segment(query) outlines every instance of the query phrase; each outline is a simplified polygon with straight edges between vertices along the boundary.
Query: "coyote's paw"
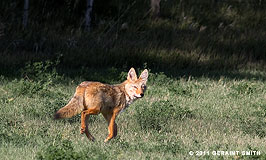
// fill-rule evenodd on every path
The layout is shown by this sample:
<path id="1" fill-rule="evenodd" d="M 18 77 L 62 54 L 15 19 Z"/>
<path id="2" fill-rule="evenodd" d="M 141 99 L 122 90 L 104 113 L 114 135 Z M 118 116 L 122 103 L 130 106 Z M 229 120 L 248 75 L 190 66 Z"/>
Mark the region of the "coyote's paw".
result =
<path id="1" fill-rule="evenodd" d="M 113 138 L 113 137 L 114 136 L 109 134 L 108 136 L 104 141 L 105 143 L 109 141 L 109 140 Z"/>
<path id="2" fill-rule="evenodd" d="M 80 134 L 86 133 L 85 132 L 85 128 L 81 128 L 80 130 Z"/>

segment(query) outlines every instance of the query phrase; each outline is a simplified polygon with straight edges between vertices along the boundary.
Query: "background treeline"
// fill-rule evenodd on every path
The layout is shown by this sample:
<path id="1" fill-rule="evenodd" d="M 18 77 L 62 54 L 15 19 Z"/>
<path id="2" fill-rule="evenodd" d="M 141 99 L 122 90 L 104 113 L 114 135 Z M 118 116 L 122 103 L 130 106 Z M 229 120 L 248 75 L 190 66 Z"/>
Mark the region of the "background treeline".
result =
<path id="1" fill-rule="evenodd" d="M 60 59 L 59 67 L 77 68 L 84 67 L 121 67 L 128 68 L 132 66 L 139 67 L 144 65 L 150 68 L 163 70 L 172 69 L 185 69 L 192 68 L 213 70 L 236 69 L 265 69 L 266 55 L 266 2 L 262 0 L 191 0 L 165 0 L 160 2 L 160 12 L 158 17 L 151 16 L 151 1 L 135 0 L 95 0 L 93 5 L 92 18 L 92 30 L 88 32 L 84 30 L 84 17 L 86 9 L 86 0 L 59 0 L 55 1 L 43 0 L 29 0 L 29 17 L 27 27 L 23 27 L 22 22 L 24 1 L 18 0 L 11 1 L 3 0 L 0 3 L 0 65 L 2 73 L 14 71 L 23 66 L 28 62 Z"/>

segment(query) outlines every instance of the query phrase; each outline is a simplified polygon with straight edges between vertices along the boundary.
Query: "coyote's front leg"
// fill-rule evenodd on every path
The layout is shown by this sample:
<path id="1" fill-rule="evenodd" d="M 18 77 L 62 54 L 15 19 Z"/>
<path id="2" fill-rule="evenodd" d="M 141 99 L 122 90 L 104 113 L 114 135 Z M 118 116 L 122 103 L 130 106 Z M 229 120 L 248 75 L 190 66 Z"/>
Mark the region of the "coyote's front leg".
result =
<path id="1" fill-rule="evenodd" d="M 104 117 L 108 123 L 108 135 L 111 135 L 112 133 L 113 137 L 116 137 L 117 135 L 117 124 L 114 122 L 113 130 L 110 126 L 111 118 L 112 118 L 112 114 L 103 114 Z M 108 141 L 107 139 L 106 141 Z"/>
<path id="2" fill-rule="evenodd" d="M 115 122 L 116 116 L 118 115 L 119 111 L 115 110 L 114 110 L 112 114 L 103 114 L 103 115 L 107 121 L 108 123 L 108 133 L 109 131 L 108 137 L 103 141 L 105 142 L 109 141 L 111 138 L 112 140 L 112 138 L 117 136 L 117 124 Z"/>

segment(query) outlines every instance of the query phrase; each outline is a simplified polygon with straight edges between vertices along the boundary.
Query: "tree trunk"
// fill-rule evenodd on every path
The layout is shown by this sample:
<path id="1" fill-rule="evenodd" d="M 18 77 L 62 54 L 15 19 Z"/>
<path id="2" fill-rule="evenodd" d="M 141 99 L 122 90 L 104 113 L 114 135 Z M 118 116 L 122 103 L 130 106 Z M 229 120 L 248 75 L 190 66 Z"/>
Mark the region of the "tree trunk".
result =
<path id="1" fill-rule="evenodd" d="M 181 15 L 183 19 L 185 16 L 185 5 L 183 1 L 184 0 L 180 0 L 179 5 L 181 11 Z"/>
<path id="2" fill-rule="evenodd" d="M 162 0 L 151 0 L 151 13 L 153 17 L 158 17 L 160 13 L 160 1 Z"/>
<path id="3" fill-rule="evenodd" d="M 23 15 L 23 19 L 22 23 L 24 28 L 26 28 L 28 22 L 28 18 L 29 4 L 29 0 L 24 0 L 24 8 Z"/>
<path id="4" fill-rule="evenodd" d="M 85 30 L 90 31 L 91 23 L 91 15 L 93 3 L 94 0 L 87 0 L 87 4 L 85 16 Z"/>

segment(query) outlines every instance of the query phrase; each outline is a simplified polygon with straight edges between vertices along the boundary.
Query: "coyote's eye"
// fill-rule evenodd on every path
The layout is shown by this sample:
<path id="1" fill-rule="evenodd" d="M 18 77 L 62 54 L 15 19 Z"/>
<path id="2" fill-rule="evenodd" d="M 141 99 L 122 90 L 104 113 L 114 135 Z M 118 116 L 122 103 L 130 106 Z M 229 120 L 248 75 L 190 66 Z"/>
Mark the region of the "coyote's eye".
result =
<path id="1" fill-rule="evenodd" d="M 145 90 L 146 88 L 146 86 L 144 84 L 140 87 Z"/>
<path id="2" fill-rule="evenodd" d="M 133 86 L 133 88 L 138 89 L 138 87 L 137 86 Z"/>

